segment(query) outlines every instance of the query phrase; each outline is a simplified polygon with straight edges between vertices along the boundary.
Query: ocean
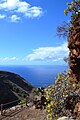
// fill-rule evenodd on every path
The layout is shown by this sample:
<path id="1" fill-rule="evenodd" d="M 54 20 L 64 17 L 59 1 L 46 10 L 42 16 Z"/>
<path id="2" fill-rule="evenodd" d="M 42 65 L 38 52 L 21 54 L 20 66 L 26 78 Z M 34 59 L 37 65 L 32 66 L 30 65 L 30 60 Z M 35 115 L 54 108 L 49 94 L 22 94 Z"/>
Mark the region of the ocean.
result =
<path id="1" fill-rule="evenodd" d="M 0 70 L 6 71 L 18 74 L 19 75 L 25 79 L 34 86 L 37 87 L 46 87 L 50 85 L 55 83 L 55 80 L 59 72 L 60 73 L 66 71 L 68 68 L 68 66 L 54 65 L 40 65 L 42 66 L 38 65 L 10 65 L 6 66 L 0 65 Z"/>

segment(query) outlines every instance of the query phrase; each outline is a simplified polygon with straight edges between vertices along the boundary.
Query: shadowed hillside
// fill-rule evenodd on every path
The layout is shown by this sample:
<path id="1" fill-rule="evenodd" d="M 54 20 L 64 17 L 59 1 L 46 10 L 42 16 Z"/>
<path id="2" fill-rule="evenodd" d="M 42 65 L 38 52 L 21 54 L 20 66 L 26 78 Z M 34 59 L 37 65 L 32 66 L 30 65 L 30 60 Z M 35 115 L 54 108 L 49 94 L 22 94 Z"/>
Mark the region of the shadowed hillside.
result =
<path id="1" fill-rule="evenodd" d="M 28 83 L 25 79 L 16 74 L 9 72 L 4 71 L 0 71 L 0 104 L 4 103 L 2 104 L 12 101 L 17 100 L 23 98 L 27 98 L 25 97 L 29 95 L 28 94 L 32 91 L 33 87 L 32 85 Z"/>

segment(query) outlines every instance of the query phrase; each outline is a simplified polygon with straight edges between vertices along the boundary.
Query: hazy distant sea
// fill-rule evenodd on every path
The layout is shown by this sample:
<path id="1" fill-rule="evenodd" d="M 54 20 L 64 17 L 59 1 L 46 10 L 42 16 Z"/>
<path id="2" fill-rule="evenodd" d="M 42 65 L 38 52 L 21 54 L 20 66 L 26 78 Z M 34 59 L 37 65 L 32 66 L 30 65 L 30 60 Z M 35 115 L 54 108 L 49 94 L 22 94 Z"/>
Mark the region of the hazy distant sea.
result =
<path id="1" fill-rule="evenodd" d="M 29 66 L 23 65 L 18 66 L 20 65 L 15 65 L 11 66 L 13 65 L 5 66 L 0 65 L 0 70 L 2 70 L 12 72 L 17 74 L 24 78 L 29 82 L 36 87 L 41 87 L 41 86 L 45 87 L 54 83 L 55 83 L 55 79 L 56 79 L 58 73 L 63 72 L 68 69 L 68 66 L 64 66 L 56 65 L 58 66 L 50 65 L 40 65 L 42 66 L 38 65 L 33 65 Z"/>

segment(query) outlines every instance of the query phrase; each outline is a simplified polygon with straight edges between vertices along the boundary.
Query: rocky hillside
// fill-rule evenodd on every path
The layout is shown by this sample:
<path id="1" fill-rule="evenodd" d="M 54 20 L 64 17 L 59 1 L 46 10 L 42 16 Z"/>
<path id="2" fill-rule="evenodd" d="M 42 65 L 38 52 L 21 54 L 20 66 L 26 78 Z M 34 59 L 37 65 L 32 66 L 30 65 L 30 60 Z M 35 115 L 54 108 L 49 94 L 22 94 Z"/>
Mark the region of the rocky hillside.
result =
<path id="1" fill-rule="evenodd" d="M 2 104 L 12 101 L 24 98 L 26 98 L 27 95 L 28 97 L 28 95 L 32 90 L 34 87 L 30 84 L 23 78 L 16 74 L 9 72 L 4 71 L 0 71 L 0 104 Z"/>
<path id="2" fill-rule="evenodd" d="M 72 25 L 70 33 L 68 40 L 68 47 L 70 51 L 69 56 L 70 59 L 69 62 L 70 67 L 71 71 L 71 79 L 72 77 L 71 81 L 73 82 L 77 82 L 80 81 L 80 12 L 77 16 L 76 18 L 75 16 L 75 20 Z"/>

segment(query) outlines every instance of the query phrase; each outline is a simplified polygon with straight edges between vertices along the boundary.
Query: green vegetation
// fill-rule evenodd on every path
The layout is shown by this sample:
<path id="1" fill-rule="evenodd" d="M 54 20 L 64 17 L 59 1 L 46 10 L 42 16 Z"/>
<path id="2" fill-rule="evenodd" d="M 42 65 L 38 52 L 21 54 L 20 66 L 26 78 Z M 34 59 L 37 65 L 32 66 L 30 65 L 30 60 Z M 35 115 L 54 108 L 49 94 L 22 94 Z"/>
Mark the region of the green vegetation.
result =
<path id="1" fill-rule="evenodd" d="M 70 79 L 70 70 L 69 70 L 67 71 L 65 72 L 67 73 L 60 73 L 57 78 L 56 83 L 54 85 L 50 86 L 49 87 L 45 89 L 45 94 L 46 92 L 45 96 L 47 101 L 46 104 L 46 111 L 48 120 L 56 120 L 60 117 L 64 116 L 68 116 L 68 113 L 66 107 L 66 103 L 67 105 L 66 101 L 68 97 L 71 97 L 72 100 L 76 95 L 77 97 L 76 96 L 76 100 L 78 96 L 79 98 L 79 91 L 78 91 L 80 86 L 80 82 L 77 84 L 71 84 Z M 73 102 L 72 105 L 73 107 Z"/>
<path id="2" fill-rule="evenodd" d="M 19 105 L 27 104 L 26 103 L 26 99 L 22 99 L 19 103 Z"/>
<path id="3" fill-rule="evenodd" d="M 72 115 L 73 109 L 71 106 L 73 106 L 74 107 L 76 103 L 74 105 L 75 100 L 76 102 L 79 97 L 79 92 L 80 82 L 77 84 L 72 84 L 71 81 L 70 73 L 70 69 L 68 70 L 63 73 L 58 74 L 58 76 L 55 82 L 56 83 L 52 85 L 47 87 L 48 88 L 45 88 L 43 93 L 40 92 L 38 88 L 38 90 L 35 90 L 35 95 L 37 99 L 35 103 L 34 103 L 36 107 L 37 108 L 42 109 L 46 109 L 47 120 L 56 120 L 60 117 L 64 116 L 68 116 L 69 118 L 69 114 Z M 68 99 L 72 101 L 73 101 L 70 105 L 70 107 L 68 111 L 67 110 L 68 104 L 69 106 L 70 101 L 69 100 L 67 104 L 67 101 Z M 43 102 L 41 99 L 42 96 L 46 97 L 45 98 L 45 99 Z M 40 107 L 37 107 L 38 106 Z"/>
<path id="4" fill-rule="evenodd" d="M 56 80 L 56 83 L 54 85 L 50 86 L 49 87 L 45 89 L 47 102 L 50 101 L 47 106 L 46 108 L 47 108 L 46 112 L 47 110 L 47 116 L 49 120 L 57 119 L 60 115 L 60 114 L 63 115 L 64 113 L 64 109 L 63 111 L 64 107 L 64 102 L 69 92 L 69 90 L 73 89 L 71 88 L 74 88 L 69 85 L 70 83 L 70 79 L 68 73 L 66 74 L 60 74 L 62 73 L 58 74 L 58 76 Z"/>
<path id="5" fill-rule="evenodd" d="M 72 24 L 77 21 L 75 20 L 78 20 L 78 14 L 80 14 L 80 0 L 74 0 L 70 3 L 67 2 L 67 4 L 66 2 L 67 8 L 68 9 L 64 10 L 64 14 L 67 16 L 70 11 L 71 13 L 71 18 L 69 22 L 64 21 L 62 24 L 57 27 L 57 33 L 56 33 L 58 37 L 63 37 L 63 38 L 67 37 L 68 38 L 72 31 Z"/>
<path id="6" fill-rule="evenodd" d="M 80 86 L 80 79 L 77 81 L 77 85 L 75 82 L 71 84 L 72 76 L 70 75 L 75 74 L 73 75 L 77 77 L 76 78 L 80 78 L 78 77 L 76 76 L 80 76 L 78 68 L 80 69 L 79 64 L 80 66 L 79 60 L 80 62 L 80 56 L 79 59 L 77 57 L 73 57 L 79 55 L 80 55 L 80 48 L 80 42 L 79 37 L 80 39 L 79 33 L 80 35 L 80 29 L 79 25 L 80 21 L 79 19 L 80 11 L 80 0 L 74 0 L 70 3 L 67 3 L 67 9 L 63 11 L 65 15 L 68 15 L 69 12 L 71 12 L 71 18 L 70 23 L 68 23 L 64 22 L 64 23 L 57 27 L 57 36 L 62 37 L 67 37 L 68 39 L 68 46 L 70 50 L 70 54 L 68 58 L 64 58 L 64 60 L 69 62 L 70 68 L 75 68 L 67 71 L 66 71 L 65 75 L 64 73 L 62 73 L 58 74 L 58 76 L 55 82 L 55 84 L 45 89 L 46 93 L 46 99 L 51 102 L 49 102 L 46 108 L 47 110 L 46 109 L 47 114 L 47 118 L 50 120 L 57 120 L 57 118 L 64 116 L 68 116 L 69 118 L 69 114 L 71 116 L 73 112 L 73 110 L 76 104 L 76 100 L 78 103 L 78 97 L 80 100 L 80 94 L 79 90 Z M 72 49 L 73 51 L 75 48 L 75 53 L 74 54 L 74 50 L 73 53 L 72 54 Z M 75 46 L 75 41 L 79 41 L 77 43 Z M 78 43 L 78 51 L 77 49 L 76 46 Z M 67 111 L 67 108 L 71 110 Z M 73 60 L 75 61 L 70 61 Z M 74 72 L 77 71 L 78 71 L 78 72 Z M 76 68 L 75 66 L 76 64 Z M 74 81 L 74 79 L 72 80 Z M 69 105 L 70 103 L 70 107 Z M 71 55 L 73 56 L 70 56 Z"/>
<path id="7" fill-rule="evenodd" d="M 17 100 L 21 100 L 27 97 L 27 95 L 28 97 L 30 93 L 34 87 L 31 85 L 24 79 L 18 75 L 16 74 L 4 71 L 0 71 L 0 104 L 4 104 L 9 102 Z"/>
<path id="8" fill-rule="evenodd" d="M 72 19 L 76 19 L 75 18 L 78 13 L 80 13 L 80 0 L 74 0 L 70 3 L 66 3 L 68 7 L 66 8 L 68 9 L 64 10 L 64 14 L 67 15 L 68 15 L 68 12 L 72 12 Z"/>

